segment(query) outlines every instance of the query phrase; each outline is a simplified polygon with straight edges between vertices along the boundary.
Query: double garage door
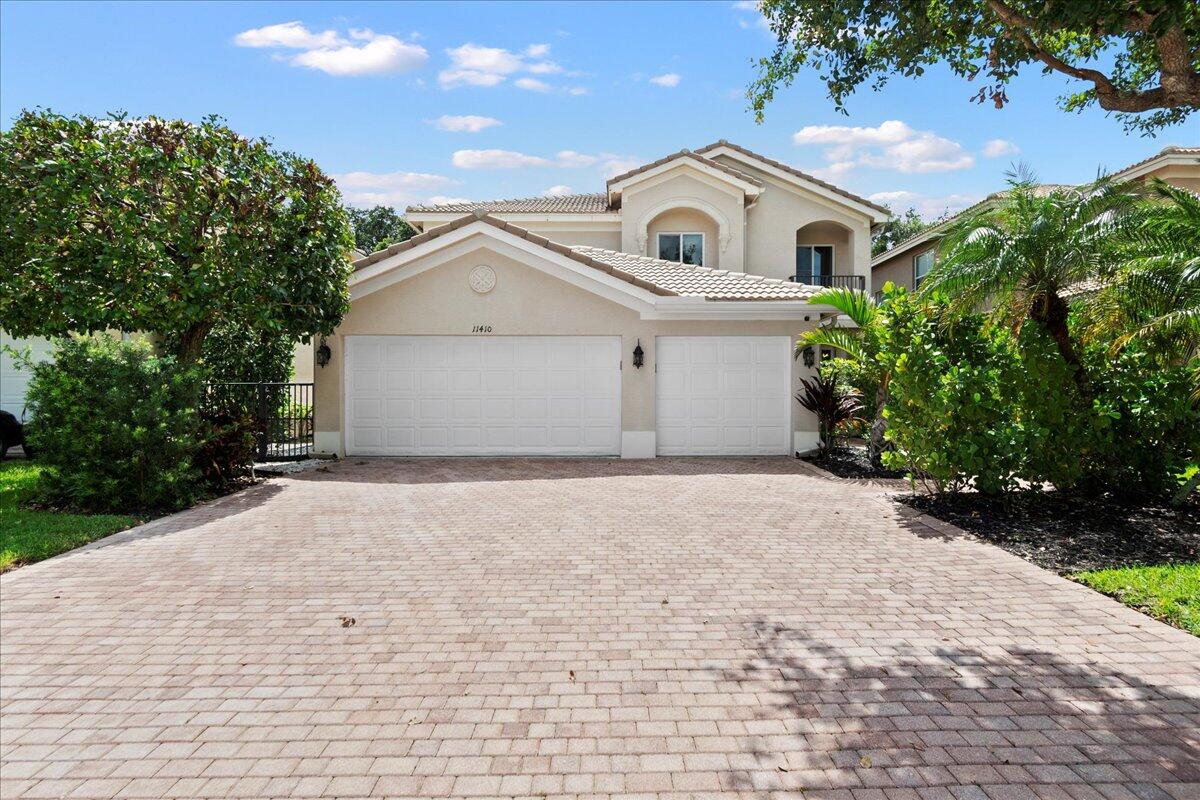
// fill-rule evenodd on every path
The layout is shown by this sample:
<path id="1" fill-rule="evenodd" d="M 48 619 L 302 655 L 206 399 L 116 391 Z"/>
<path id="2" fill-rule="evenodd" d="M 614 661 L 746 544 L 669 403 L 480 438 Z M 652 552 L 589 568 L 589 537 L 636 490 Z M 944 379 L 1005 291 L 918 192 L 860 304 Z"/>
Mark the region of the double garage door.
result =
<path id="1" fill-rule="evenodd" d="M 621 341 L 619 337 L 347 336 L 346 341 L 346 447 L 351 455 L 435 456 L 440 455 L 619 455 L 621 447 Z M 656 404 L 659 455 L 770 455 L 787 453 L 790 443 L 790 345 L 787 337 L 661 337 L 657 338 Z"/>

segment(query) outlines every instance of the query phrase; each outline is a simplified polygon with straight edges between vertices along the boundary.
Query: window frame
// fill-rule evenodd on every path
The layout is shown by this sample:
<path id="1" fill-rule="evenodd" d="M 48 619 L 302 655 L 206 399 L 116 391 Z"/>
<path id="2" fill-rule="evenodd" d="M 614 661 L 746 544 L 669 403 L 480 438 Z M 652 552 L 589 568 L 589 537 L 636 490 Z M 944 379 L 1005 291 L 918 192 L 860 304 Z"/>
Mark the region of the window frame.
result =
<path id="1" fill-rule="evenodd" d="M 680 236 L 680 260 L 669 262 L 690 266 L 706 266 L 705 262 L 706 244 L 706 237 L 704 233 L 700 231 L 660 231 L 655 233 L 655 241 L 657 248 L 655 257 L 659 260 L 670 261 L 661 257 L 661 245 L 660 241 L 662 236 Z M 682 237 L 686 235 L 693 236 L 698 236 L 701 238 L 700 259 L 700 264 L 689 264 L 683 260 L 683 250 Z"/>
<path id="2" fill-rule="evenodd" d="M 823 247 L 828 247 L 830 251 L 831 262 L 828 274 L 831 277 L 836 274 L 835 269 L 838 262 L 837 251 L 837 247 L 835 243 L 827 243 L 817 242 L 815 243 L 797 243 L 795 246 L 796 250 L 802 247 L 812 248 Z M 793 268 L 797 271 L 793 274 L 799 279 L 799 268 L 797 263 Z M 810 272 L 809 275 L 814 274 Z"/>
<path id="3" fill-rule="evenodd" d="M 927 248 L 912 256 L 912 264 L 913 286 L 914 289 L 918 288 L 920 283 L 929 273 L 934 267 L 936 260 L 936 246 Z M 925 255 L 930 255 L 931 257 L 929 268 L 924 275 L 918 274 L 918 260 Z"/>

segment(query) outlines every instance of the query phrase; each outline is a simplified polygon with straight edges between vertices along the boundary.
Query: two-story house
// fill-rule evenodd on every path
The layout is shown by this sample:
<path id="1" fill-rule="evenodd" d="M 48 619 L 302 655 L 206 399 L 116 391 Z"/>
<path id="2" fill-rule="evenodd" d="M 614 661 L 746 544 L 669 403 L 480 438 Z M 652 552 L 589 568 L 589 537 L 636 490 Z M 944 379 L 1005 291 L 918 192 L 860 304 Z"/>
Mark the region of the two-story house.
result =
<path id="1" fill-rule="evenodd" d="M 879 294 L 887 282 L 912 290 L 933 267 L 938 251 L 938 245 L 947 228 L 966 215 L 984 211 L 1005 195 L 1004 190 L 989 195 L 983 200 L 879 254 L 872 259 L 872 291 Z M 1157 178 L 1178 187 L 1200 194 L 1200 147 L 1169 146 L 1152 156 L 1112 173 L 1111 178 L 1115 181 L 1141 182 Z M 1051 190 L 1058 187 L 1048 183 L 1038 189 Z"/>
<path id="2" fill-rule="evenodd" d="M 812 358 L 793 359 L 795 337 L 835 310 L 807 302 L 823 286 L 869 287 L 871 229 L 888 218 L 888 210 L 789 166 L 721 140 L 695 151 L 681 151 L 608 180 L 604 193 L 409 208 L 408 217 L 422 234 L 357 261 L 350 284 L 351 308 L 340 328 L 319 347 L 315 394 L 316 450 L 349 455 L 603 455 L 643 458 L 658 455 L 783 455 L 816 447 L 817 425 L 793 398 L 799 376 L 812 373 Z"/>

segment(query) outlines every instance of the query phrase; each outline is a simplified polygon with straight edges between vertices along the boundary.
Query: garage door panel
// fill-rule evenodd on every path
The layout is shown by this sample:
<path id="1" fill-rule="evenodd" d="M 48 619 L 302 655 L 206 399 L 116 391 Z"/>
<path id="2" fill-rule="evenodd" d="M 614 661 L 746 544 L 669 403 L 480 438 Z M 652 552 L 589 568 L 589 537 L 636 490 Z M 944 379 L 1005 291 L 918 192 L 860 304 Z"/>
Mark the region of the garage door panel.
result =
<path id="1" fill-rule="evenodd" d="M 656 341 L 657 364 L 656 387 L 657 448 L 659 455 L 784 455 L 790 450 L 790 404 L 791 346 L 789 337 L 659 337 Z"/>
<path id="2" fill-rule="evenodd" d="M 502 337 L 486 338 L 403 336 L 347 336 L 347 448 L 354 455 L 471 455 L 506 454 L 616 455 L 620 448 L 620 339 L 616 337 Z M 365 352 L 373 359 L 369 367 L 358 357 Z"/>

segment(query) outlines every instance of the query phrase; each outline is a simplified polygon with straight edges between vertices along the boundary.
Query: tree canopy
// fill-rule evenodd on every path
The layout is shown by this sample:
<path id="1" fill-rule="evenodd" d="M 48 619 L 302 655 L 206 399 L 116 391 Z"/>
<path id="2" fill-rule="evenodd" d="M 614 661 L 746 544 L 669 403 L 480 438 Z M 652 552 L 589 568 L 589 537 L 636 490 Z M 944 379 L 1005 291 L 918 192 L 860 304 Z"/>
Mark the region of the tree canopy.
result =
<path id="1" fill-rule="evenodd" d="M 878 255 L 932 227 L 936 223 L 925 221 L 915 209 L 910 208 L 902 215 L 895 215 L 881 225 L 879 231 L 872 237 L 872 256 Z"/>
<path id="2" fill-rule="evenodd" d="M 416 235 L 416 230 L 399 214 L 389 206 L 378 205 L 368 209 L 349 207 L 347 209 L 355 240 L 355 247 L 365 253 L 370 253 L 396 243 L 402 242 Z"/>
<path id="3" fill-rule="evenodd" d="M 806 66 L 821 76 L 836 107 L 845 113 L 846 98 L 864 83 L 879 91 L 892 76 L 917 77 L 934 64 L 944 64 L 957 75 L 978 83 L 972 99 L 1002 107 L 1010 101 L 1006 90 L 1014 77 L 1029 67 L 1079 80 L 1086 85 L 1059 98 L 1065 110 L 1076 111 L 1095 105 L 1116 115 L 1128 129 L 1149 133 L 1184 120 L 1200 106 L 1200 4 L 1192 0 L 967 0 L 950 3 L 913 0 L 762 0 L 759 5 L 778 41 L 773 54 L 759 60 L 760 73 L 748 93 L 759 122 L 778 89 L 789 85 Z"/>
<path id="4" fill-rule="evenodd" d="M 206 335 L 218 324 L 233 324 L 274 335 L 296 338 L 333 331 L 348 307 L 350 229 L 335 184 L 310 160 L 274 149 L 266 140 L 241 137 L 215 116 L 196 124 L 180 120 L 68 117 L 42 110 L 23 112 L 0 138 L 0 300 L 0 318 L 13 336 L 52 336 L 108 330 L 152 332 L 185 363 L 197 359 Z"/>

